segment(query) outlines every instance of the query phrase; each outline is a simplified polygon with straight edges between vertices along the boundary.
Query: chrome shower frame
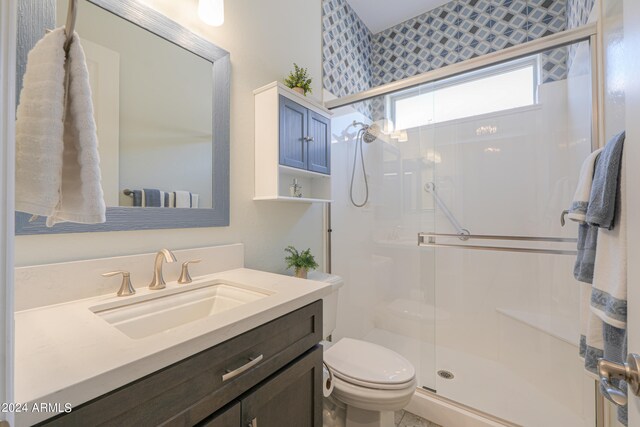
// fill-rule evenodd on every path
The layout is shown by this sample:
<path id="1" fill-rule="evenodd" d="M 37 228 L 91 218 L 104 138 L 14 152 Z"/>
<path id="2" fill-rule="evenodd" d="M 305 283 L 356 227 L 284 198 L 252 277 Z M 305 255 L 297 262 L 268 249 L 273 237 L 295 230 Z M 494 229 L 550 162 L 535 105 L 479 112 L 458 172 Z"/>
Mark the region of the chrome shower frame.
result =
<path id="1" fill-rule="evenodd" d="M 602 54 L 602 25 L 599 21 L 573 29 L 561 32 L 498 51 L 474 58 L 397 81 L 386 84 L 364 91 L 325 102 L 325 107 L 331 110 L 410 88 L 445 79 L 451 77 L 553 49 L 581 42 L 589 42 L 591 58 L 592 98 L 592 130 L 591 147 L 593 152 L 605 144 L 603 119 L 604 105 Z M 594 382 L 596 393 L 595 411 L 596 427 L 604 427 L 604 399 L 598 392 L 599 384 Z M 326 244 L 331 245 L 331 206 L 328 202 L 325 211 L 325 223 L 327 230 Z M 327 272 L 331 272 L 331 248 L 327 247 L 325 251 Z M 353 125 L 368 125 L 355 121 Z"/>

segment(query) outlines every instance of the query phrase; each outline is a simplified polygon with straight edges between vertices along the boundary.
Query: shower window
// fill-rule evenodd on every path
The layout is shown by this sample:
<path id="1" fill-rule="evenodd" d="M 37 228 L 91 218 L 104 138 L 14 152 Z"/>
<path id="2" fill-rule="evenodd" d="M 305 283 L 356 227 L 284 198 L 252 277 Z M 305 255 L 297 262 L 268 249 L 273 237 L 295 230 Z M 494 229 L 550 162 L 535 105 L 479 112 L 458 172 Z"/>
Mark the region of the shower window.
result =
<path id="1" fill-rule="evenodd" d="M 536 91 L 538 83 L 539 67 L 538 55 L 521 60 L 485 69 L 456 78 L 449 79 L 440 85 L 436 84 L 426 92 L 417 87 L 389 96 L 388 101 L 392 119 L 395 124 L 395 130 L 402 130 L 505 110 L 533 105 L 537 102 Z M 437 101 L 437 111 L 434 107 Z"/>

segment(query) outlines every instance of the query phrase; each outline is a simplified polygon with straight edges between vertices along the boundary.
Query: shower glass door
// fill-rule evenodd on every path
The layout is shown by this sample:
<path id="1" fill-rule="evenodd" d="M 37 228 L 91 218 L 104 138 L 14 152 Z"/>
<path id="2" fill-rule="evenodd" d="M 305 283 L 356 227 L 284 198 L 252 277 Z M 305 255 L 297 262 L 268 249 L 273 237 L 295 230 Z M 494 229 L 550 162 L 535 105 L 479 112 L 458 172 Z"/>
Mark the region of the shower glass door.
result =
<path id="1" fill-rule="evenodd" d="M 435 383 L 438 394 L 519 425 L 576 427 L 594 425 L 594 382 L 584 374 L 578 355 L 579 325 L 579 288 L 572 276 L 577 228 L 573 223 L 561 227 L 560 214 L 570 205 L 582 162 L 591 150 L 591 85 L 589 45 L 584 43 L 550 51 L 482 70 L 465 83 L 464 97 L 456 97 L 471 114 L 435 125 L 435 151 L 441 160 L 436 166 L 435 186 L 444 203 L 472 237 L 464 241 L 454 237 L 435 236 L 436 306 L 448 315 L 436 318 L 436 370 L 450 372 L 453 376 L 438 376 Z M 436 220 L 434 234 L 457 234 L 443 209 L 436 209 Z M 442 103 L 444 114 L 459 110 L 445 91 L 435 96 L 436 117 Z M 545 241 L 511 240 L 521 237 L 552 238 Z"/>
<path id="2" fill-rule="evenodd" d="M 424 183 L 434 180 L 434 163 L 427 160 L 434 142 L 433 138 L 423 138 L 429 131 L 418 129 L 395 132 L 389 118 L 389 97 L 378 97 L 371 100 L 335 110 L 332 120 L 332 225 L 332 272 L 343 277 L 345 284 L 340 293 L 337 329 L 334 334 L 334 339 L 349 337 L 367 340 L 394 350 L 409 360 L 416 369 L 419 387 L 436 388 L 435 361 L 435 253 L 417 248 L 417 233 L 435 226 L 433 200 L 423 192 Z M 365 169 L 363 173 L 357 137 L 360 126 L 352 122 L 376 123 L 380 130 L 376 141 L 362 144 Z M 350 201 L 350 192 L 356 204 L 364 203 L 367 184 L 369 189 L 369 199 L 363 207 L 359 208 Z M 429 85 L 419 88 L 419 93 L 429 93 Z"/>
<path id="3" fill-rule="evenodd" d="M 535 427 L 591 427 L 595 425 L 595 382 L 584 374 L 578 354 L 579 324 L 579 288 L 572 275 L 577 228 L 573 223 L 561 228 L 560 215 L 571 203 L 581 163 L 591 151 L 592 111 L 589 43 L 585 42 L 555 49 L 372 99 L 334 111 L 332 158 L 333 188 L 332 223 L 333 232 L 332 257 L 333 272 L 344 277 L 336 338 L 347 336 L 371 341 L 399 352 L 415 365 L 420 388 L 516 425 Z M 370 194 L 368 204 L 358 209 L 348 200 L 357 140 L 353 120 L 376 124 L 382 129 L 376 142 L 362 144 Z M 353 177 L 353 195 L 362 202 L 364 181 L 358 154 Z"/>

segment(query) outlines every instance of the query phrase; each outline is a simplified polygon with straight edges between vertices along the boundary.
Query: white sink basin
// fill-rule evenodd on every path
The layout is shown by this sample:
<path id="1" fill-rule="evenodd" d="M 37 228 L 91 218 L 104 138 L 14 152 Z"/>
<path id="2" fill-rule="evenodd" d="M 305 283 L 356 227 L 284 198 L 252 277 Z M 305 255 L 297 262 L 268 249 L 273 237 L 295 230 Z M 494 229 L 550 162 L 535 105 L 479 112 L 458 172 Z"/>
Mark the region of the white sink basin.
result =
<path id="1" fill-rule="evenodd" d="M 187 288 L 158 291 L 158 295 L 130 298 L 121 302 L 100 305 L 88 308 L 95 314 L 133 339 L 139 339 L 170 330 L 175 328 L 243 305 L 270 296 L 271 292 L 246 287 L 226 281 L 216 280 Z"/>

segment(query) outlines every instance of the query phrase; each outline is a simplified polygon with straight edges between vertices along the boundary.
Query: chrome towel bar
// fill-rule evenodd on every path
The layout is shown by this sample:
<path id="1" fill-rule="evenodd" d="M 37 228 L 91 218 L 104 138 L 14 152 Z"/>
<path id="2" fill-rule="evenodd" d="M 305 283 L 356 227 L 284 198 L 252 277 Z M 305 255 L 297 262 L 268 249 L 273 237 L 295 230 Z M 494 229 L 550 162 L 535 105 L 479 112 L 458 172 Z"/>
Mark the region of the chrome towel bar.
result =
<path id="1" fill-rule="evenodd" d="M 450 243 L 436 243 L 436 237 L 455 238 L 459 238 L 458 234 L 432 233 L 418 233 L 418 246 L 427 247 L 435 247 L 460 248 L 473 250 L 494 251 L 521 253 L 548 254 L 557 255 L 577 255 L 577 251 L 573 250 L 557 249 L 547 249 L 529 248 L 509 247 L 493 246 L 473 245 Z M 467 239 L 490 240 L 502 240 L 515 241 L 538 242 L 565 243 L 576 243 L 577 239 L 573 238 L 551 237 L 515 236 L 485 235 L 467 235 Z"/>

